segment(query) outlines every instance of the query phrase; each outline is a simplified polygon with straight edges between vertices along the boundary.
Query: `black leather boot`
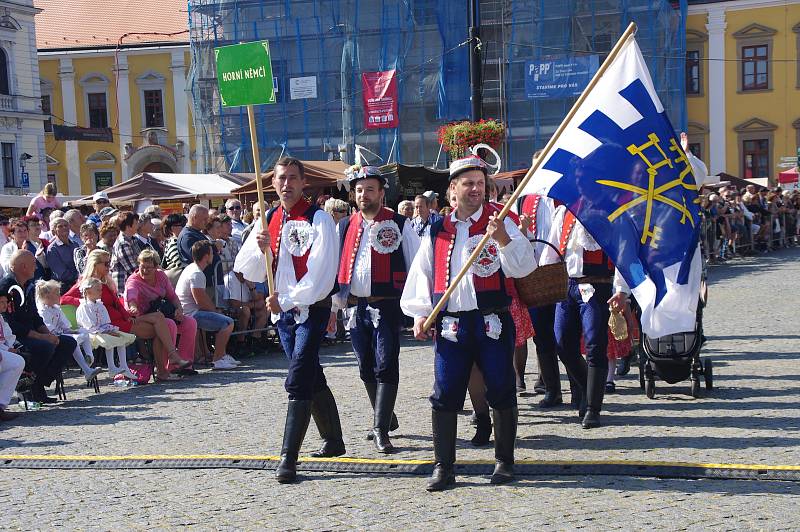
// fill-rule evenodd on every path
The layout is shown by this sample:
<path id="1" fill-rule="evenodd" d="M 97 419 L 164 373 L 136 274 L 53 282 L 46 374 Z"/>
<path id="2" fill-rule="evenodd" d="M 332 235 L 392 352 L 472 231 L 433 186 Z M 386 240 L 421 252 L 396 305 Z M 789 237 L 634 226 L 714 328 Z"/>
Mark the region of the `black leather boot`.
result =
<path id="1" fill-rule="evenodd" d="M 494 422 L 495 442 L 495 451 L 496 465 L 490 481 L 493 484 L 502 484 L 510 482 L 514 480 L 514 475 L 513 471 L 515 442 L 517 432 L 518 410 L 516 406 L 502 410 L 493 409 L 492 414 Z"/>
<path id="2" fill-rule="evenodd" d="M 323 390 L 318 391 L 313 397 L 311 407 L 311 413 L 316 424 L 323 442 L 319 450 L 311 453 L 311 457 L 334 457 L 343 455 L 346 451 L 342 436 L 342 429 L 335 399 L 330 389 L 326 386 Z"/>
<path id="3" fill-rule="evenodd" d="M 492 432 L 492 424 L 489 412 L 476 414 L 476 432 L 474 436 L 471 440 L 472 445 L 476 447 L 484 447 L 489 446 Z"/>
<path id="4" fill-rule="evenodd" d="M 600 425 L 600 413 L 602 406 L 605 390 L 605 381 L 608 371 L 601 368 L 589 367 L 588 372 L 587 391 L 586 395 L 587 399 L 587 408 L 581 423 L 584 429 L 596 428 Z"/>
<path id="5" fill-rule="evenodd" d="M 539 375 L 534 385 L 534 394 L 543 394 L 546 392 L 546 388 L 540 371 Z"/>
<path id="6" fill-rule="evenodd" d="M 433 471 L 426 488 L 430 492 L 444 490 L 455 485 L 455 478 L 454 469 L 456 448 L 457 412 L 451 412 L 432 410 L 432 427 L 435 465 Z"/>
<path id="7" fill-rule="evenodd" d="M 276 470 L 276 479 L 281 483 L 290 483 L 296 480 L 296 465 L 300 450 L 311 416 L 311 401 L 305 400 L 289 400 L 285 425 L 283 444 L 281 452 L 281 459 Z"/>
<path id="8" fill-rule="evenodd" d="M 539 373 L 545 385 L 545 392 L 544 397 L 539 403 L 539 407 L 543 409 L 550 408 L 563 404 L 563 399 L 561 393 L 559 368 L 558 367 L 558 360 L 555 352 L 549 353 L 539 353 L 537 349 L 537 357 L 539 365 Z"/>
<path id="9" fill-rule="evenodd" d="M 363 382 L 369 398 L 371 404 L 374 412 L 376 398 L 377 388 L 377 384 L 373 382 Z M 399 427 L 399 423 L 396 415 L 392 412 L 391 424 L 390 422 L 389 431 L 391 432 L 397 430 Z M 371 429 L 367 434 L 366 439 L 370 441 L 374 439 L 374 435 Z"/>
<path id="10" fill-rule="evenodd" d="M 398 386 L 384 383 L 378 383 L 376 393 L 376 399 L 374 413 L 374 424 L 372 432 L 376 450 L 380 453 L 388 454 L 393 453 L 395 449 L 389 438 L 389 431 L 398 389 Z"/>

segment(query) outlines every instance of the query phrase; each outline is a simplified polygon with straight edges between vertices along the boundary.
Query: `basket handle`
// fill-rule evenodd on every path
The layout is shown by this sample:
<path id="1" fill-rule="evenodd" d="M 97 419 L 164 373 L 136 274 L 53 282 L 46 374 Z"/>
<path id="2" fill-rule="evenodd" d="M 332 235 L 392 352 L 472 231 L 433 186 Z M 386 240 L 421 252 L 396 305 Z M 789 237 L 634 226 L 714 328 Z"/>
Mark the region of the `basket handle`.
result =
<path id="1" fill-rule="evenodd" d="M 555 251 L 563 264 L 565 261 L 564 255 L 561 253 L 557 247 L 548 241 L 540 239 L 534 239 L 530 240 L 531 243 L 535 242 L 544 243 Z"/>

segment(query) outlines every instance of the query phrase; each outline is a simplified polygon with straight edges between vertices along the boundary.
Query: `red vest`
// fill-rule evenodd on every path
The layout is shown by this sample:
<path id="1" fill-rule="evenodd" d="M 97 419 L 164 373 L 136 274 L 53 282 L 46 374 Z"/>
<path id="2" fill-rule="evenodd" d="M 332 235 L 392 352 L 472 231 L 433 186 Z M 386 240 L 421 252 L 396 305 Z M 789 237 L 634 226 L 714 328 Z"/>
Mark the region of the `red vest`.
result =
<path id="1" fill-rule="evenodd" d="M 518 210 L 520 215 L 527 215 L 532 218 L 532 222 L 529 231 L 535 239 L 537 234 L 537 227 L 538 209 L 542 199 L 542 196 L 537 194 L 531 194 L 523 197 L 518 205 Z"/>
<path id="2" fill-rule="evenodd" d="M 450 279 L 450 261 L 456 237 L 456 229 L 449 215 L 431 226 L 431 237 L 433 241 L 434 252 L 433 271 L 433 304 L 437 304 L 447 289 Z M 473 274 L 473 281 L 479 309 L 498 308 L 508 306 L 511 300 L 510 295 L 513 290 L 513 281 L 505 277 L 501 267 L 498 271 L 488 277 L 483 277 Z M 490 215 L 497 213 L 501 210 L 490 204 L 485 204 L 480 218 L 469 227 L 469 236 L 484 235 Z"/>
<path id="3" fill-rule="evenodd" d="M 408 267 L 405 263 L 402 246 L 390 253 L 380 253 L 373 247 L 371 251 L 371 296 L 378 297 L 400 297 L 406 280 Z M 361 241 L 364 235 L 363 216 L 358 212 L 350 216 L 347 228 L 343 236 L 338 274 L 338 281 L 340 288 L 350 284 L 354 267 Z M 377 222 L 393 220 L 397 224 L 401 237 L 406 218 L 397 214 L 383 206 L 373 220 Z"/>
<path id="4" fill-rule="evenodd" d="M 614 264 L 602 249 L 592 251 L 583 250 L 583 276 L 595 276 L 602 277 L 613 276 L 614 272 Z M 571 211 L 567 210 L 563 220 L 559 248 L 562 255 L 566 254 L 568 242 L 571 235 L 578 220 Z"/>
<path id="5" fill-rule="evenodd" d="M 286 214 L 282 205 L 269 211 L 267 215 L 268 231 L 270 235 L 270 246 L 273 253 L 274 259 L 272 263 L 273 275 L 276 271 L 280 254 L 280 242 L 282 235 L 283 224 L 287 221 L 296 220 L 305 221 L 313 225 L 313 218 L 319 208 L 309 203 L 304 199 L 300 199 L 292 208 L 290 212 Z M 303 256 L 298 257 L 291 255 L 296 279 L 298 281 L 304 277 L 308 270 L 307 266 L 308 256 L 310 252 L 310 248 Z"/>

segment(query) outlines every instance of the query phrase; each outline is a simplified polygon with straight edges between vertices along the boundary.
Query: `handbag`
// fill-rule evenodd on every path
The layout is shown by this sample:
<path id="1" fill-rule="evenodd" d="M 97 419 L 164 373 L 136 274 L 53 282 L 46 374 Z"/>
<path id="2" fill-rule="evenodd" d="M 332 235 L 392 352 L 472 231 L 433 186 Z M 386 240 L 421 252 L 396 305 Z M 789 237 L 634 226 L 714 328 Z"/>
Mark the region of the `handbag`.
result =
<path id="1" fill-rule="evenodd" d="M 175 320 L 176 307 L 173 303 L 165 298 L 159 298 L 150 303 L 147 313 L 161 312 L 166 318 Z"/>

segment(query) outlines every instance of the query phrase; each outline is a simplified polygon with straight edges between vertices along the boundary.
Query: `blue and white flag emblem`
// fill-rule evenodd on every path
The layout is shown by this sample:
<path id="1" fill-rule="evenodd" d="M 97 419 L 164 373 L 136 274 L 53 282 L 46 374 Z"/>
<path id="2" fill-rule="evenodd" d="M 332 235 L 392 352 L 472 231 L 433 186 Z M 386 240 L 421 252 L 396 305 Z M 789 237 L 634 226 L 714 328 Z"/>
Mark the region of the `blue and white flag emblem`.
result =
<path id="1" fill-rule="evenodd" d="M 694 329 L 700 286 L 701 265 L 698 244 L 700 225 L 697 188 L 691 165 L 665 113 L 635 39 L 630 37 L 570 120 L 522 194 L 543 193 L 564 203 L 611 258 L 629 285 L 642 310 L 642 329 L 647 336 L 656 337 Z"/>

